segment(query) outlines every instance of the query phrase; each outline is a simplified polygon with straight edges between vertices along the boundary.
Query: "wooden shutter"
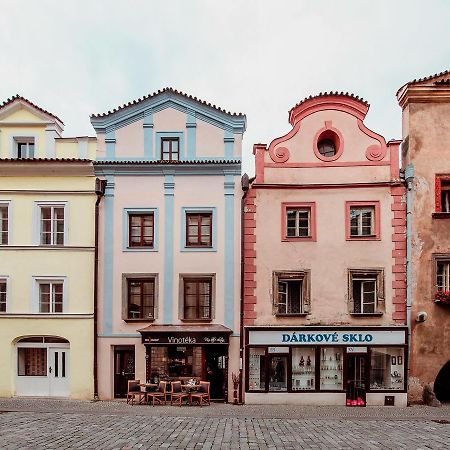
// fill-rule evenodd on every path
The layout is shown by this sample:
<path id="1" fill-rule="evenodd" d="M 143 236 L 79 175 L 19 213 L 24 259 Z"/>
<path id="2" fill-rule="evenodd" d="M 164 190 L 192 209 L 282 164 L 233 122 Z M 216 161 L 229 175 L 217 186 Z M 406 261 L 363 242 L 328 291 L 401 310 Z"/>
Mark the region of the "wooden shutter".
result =
<path id="1" fill-rule="evenodd" d="M 354 308 L 353 289 L 353 273 L 350 271 L 348 271 L 348 309 L 349 313 L 354 313 Z"/>

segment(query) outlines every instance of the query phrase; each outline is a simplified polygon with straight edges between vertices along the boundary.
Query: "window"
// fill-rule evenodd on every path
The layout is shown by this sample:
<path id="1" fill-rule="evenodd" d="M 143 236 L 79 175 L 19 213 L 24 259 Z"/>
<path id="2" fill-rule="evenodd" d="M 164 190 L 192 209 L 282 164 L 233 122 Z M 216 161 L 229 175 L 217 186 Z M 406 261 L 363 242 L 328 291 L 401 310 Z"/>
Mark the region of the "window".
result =
<path id="1" fill-rule="evenodd" d="M 141 214 L 128 214 L 129 220 L 129 247 L 153 247 L 154 235 L 154 213 L 143 213 Z"/>
<path id="2" fill-rule="evenodd" d="M 180 141 L 178 137 L 177 138 L 171 137 L 161 138 L 161 160 L 168 161 L 179 161 L 179 151 Z"/>
<path id="3" fill-rule="evenodd" d="M 305 271 L 300 272 L 274 272 L 273 279 L 274 286 L 273 311 L 274 315 L 302 315 L 310 312 L 309 287 L 309 272 Z"/>
<path id="4" fill-rule="evenodd" d="M 380 239 L 380 215 L 379 210 L 380 206 L 378 201 L 373 202 L 346 202 L 346 226 L 347 240 L 360 239 Z"/>
<path id="5" fill-rule="evenodd" d="M 320 390 L 343 390 L 343 368 L 344 352 L 342 348 L 338 347 L 322 347 L 320 350 Z"/>
<path id="6" fill-rule="evenodd" d="M 17 159 L 25 159 L 34 158 L 35 141 L 33 137 L 18 137 L 14 138 L 16 149 Z"/>
<path id="7" fill-rule="evenodd" d="M 450 291 L 450 260 L 437 260 L 436 263 L 436 286 L 438 291 Z"/>
<path id="8" fill-rule="evenodd" d="M 352 270 L 349 271 L 349 312 L 352 314 L 382 314 L 384 311 L 384 286 L 383 279 L 384 277 L 382 269 L 366 270 Z"/>
<path id="9" fill-rule="evenodd" d="M 47 348 L 18 348 L 18 376 L 47 376 Z"/>
<path id="10" fill-rule="evenodd" d="M 183 319 L 188 320 L 210 320 L 212 317 L 212 278 L 184 278 L 183 281 Z"/>
<path id="11" fill-rule="evenodd" d="M 40 206 L 40 245 L 64 245 L 65 226 L 64 217 L 64 206 L 52 206 Z"/>
<path id="12" fill-rule="evenodd" d="M 269 380 L 268 387 L 269 391 L 274 392 L 283 392 L 287 391 L 288 371 L 288 356 L 271 355 L 269 358 Z"/>
<path id="13" fill-rule="evenodd" d="M 154 320 L 155 294 L 155 279 L 127 279 L 128 303 L 128 319 L 147 319 Z"/>
<path id="14" fill-rule="evenodd" d="M 212 247 L 212 215 L 211 211 L 206 213 L 186 213 L 186 246 L 191 247 Z"/>
<path id="15" fill-rule="evenodd" d="M 3 312 L 7 312 L 7 283 L 5 279 L 0 279 L 0 313 Z"/>
<path id="16" fill-rule="evenodd" d="M 63 281 L 48 281 L 50 282 L 41 281 L 39 284 L 39 313 L 63 313 Z"/>
<path id="17" fill-rule="evenodd" d="M 404 390 L 404 372 L 405 368 L 404 349 L 402 348 L 390 347 L 372 347 L 370 350 L 371 354 L 370 387 L 371 390 Z"/>
<path id="18" fill-rule="evenodd" d="M 316 241 L 315 202 L 289 202 L 287 203 L 282 203 L 282 220 L 281 241 Z"/>
<path id="19" fill-rule="evenodd" d="M 436 175 L 435 182 L 435 209 L 436 213 L 450 213 L 450 175 Z"/>
<path id="20" fill-rule="evenodd" d="M 249 376 L 248 374 L 249 390 L 251 391 L 256 391 L 265 390 L 266 366 L 266 348 L 249 348 L 248 367 Z"/>
<path id="21" fill-rule="evenodd" d="M 302 208 L 298 209 L 288 208 L 286 211 L 286 221 L 287 237 L 310 237 L 310 228 L 311 212 L 310 208 Z"/>
<path id="22" fill-rule="evenodd" d="M 292 391 L 311 390 L 315 390 L 315 347 L 303 347 L 301 348 L 293 348 L 292 351 L 291 371 L 292 377 Z"/>
<path id="23" fill-rule="evenodd" d="M 8 218 L 9 217 L 8 210 L 8 205 L 2 204 L 0 204 L 0 244 L 3 245 L 7 245 L 9 241 L 8 234 L 8 223 L 9 225 Z"/>
<path id="24" fill-rule="evenodd" d="M 336 153 L 336 148 L 335 144 L 332 139 L 328 139 L 324 138 L 326 139 L 321 139 L 318 143 L 318 150 L 321 155 L 325 157 L 333 157 Z"/>

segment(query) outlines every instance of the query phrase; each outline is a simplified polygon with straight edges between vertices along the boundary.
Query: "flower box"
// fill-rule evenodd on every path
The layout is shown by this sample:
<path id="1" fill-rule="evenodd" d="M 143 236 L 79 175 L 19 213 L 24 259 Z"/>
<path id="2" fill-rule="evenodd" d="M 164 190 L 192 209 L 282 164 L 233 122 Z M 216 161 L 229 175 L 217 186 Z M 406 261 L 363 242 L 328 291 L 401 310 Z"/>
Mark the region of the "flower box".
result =
<path id="1" fill-rule="evenodd" d="M 437 291 L 435 294 L 435 303 L 446 305 L 450 305 L 450 291 Z"/>

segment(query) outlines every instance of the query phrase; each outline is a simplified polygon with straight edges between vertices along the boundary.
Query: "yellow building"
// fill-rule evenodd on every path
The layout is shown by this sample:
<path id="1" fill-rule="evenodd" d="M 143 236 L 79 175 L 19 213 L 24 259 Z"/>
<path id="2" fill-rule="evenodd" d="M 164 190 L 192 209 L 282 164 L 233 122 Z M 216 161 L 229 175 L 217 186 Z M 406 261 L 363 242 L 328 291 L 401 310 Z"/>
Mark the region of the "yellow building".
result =
<path id="1" fill-rule="evenodd" d="M 94 292 L 95 260 L 95 216 L 96 202 L 102 194 L 96 192 L 96 181 L 91 161 L 95 153 L 95 138 L 62 138 L 63 124 L 59 118 L 17 95 L 0 105 L 0 372 L 0 396 L 53 396 L 83 399 L 92 398 L 94 394 Z"/>

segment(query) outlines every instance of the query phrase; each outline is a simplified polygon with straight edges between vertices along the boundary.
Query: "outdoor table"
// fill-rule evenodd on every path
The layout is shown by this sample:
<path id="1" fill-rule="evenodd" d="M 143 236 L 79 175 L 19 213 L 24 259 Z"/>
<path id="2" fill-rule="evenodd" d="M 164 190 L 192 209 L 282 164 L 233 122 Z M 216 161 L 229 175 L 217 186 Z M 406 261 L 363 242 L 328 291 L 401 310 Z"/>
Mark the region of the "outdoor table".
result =
<path id="1" fill-rule="evenodd" d="M 189 405 L 192 406 L 192 393 L 197 392 L 200 386 L 198 385 L 182 385 L 182 390 L 183 390 L 189 395 L 188 402 L 189 400 Z"/>

